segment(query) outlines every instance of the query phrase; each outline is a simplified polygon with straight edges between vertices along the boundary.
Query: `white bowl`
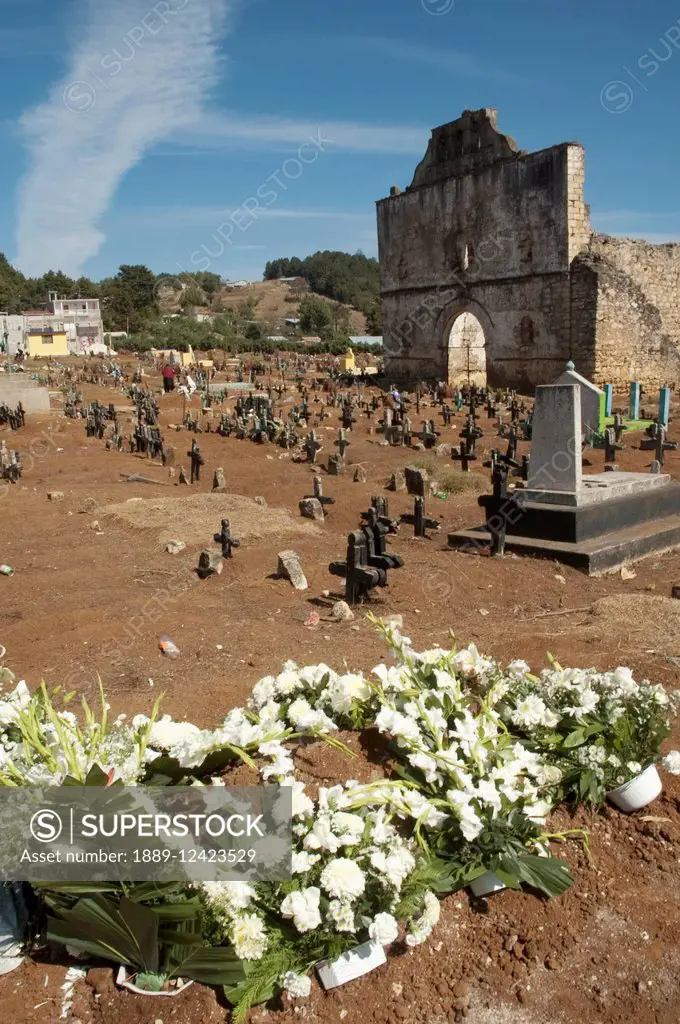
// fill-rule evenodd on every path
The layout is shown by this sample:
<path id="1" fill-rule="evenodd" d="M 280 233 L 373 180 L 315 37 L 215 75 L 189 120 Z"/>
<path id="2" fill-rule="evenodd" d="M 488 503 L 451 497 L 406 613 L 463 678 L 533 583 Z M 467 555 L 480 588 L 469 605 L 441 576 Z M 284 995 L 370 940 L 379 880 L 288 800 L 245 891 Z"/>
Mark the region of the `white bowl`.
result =
<path id="1" fill-rule="evenodd" d="M 626 813 L 631 813 L 647 805 L 659 796 L 662 790 L 662 782 L 655 765 L 651 765 L 639 775 L 617 788 L 607 793 L 607 797 L 617 808 Z"/>

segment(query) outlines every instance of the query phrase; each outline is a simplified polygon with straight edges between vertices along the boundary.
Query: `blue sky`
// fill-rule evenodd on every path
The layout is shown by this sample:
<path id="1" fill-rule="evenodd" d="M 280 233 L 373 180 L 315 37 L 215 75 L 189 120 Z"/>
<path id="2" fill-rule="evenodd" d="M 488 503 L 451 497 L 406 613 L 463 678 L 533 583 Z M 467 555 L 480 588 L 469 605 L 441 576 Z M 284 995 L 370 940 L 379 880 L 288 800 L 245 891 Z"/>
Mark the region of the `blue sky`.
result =
<path id="1" fill-rule="evenodd" d="M 266 260 L 332 248 L 376 254 L 374 201 L 409 183 L 433 126 L 455 119 L 465 108 L 497 107 L 500 127 L 528 151 L 572 139 L 586 146 L 587 196 L 595 229 L 660 241 L 680 239 L 680 203 L 677 194 L 680 136 L 676 129 L 680 79 L 680 6 L 661 0 L 343 0 L 115 0 L 0 0 L 0 113 L 6 140 L 0 169 L 0 248 L 28 274 L 54 268 L 99 278 L 115 272 L 120 262 L 145 263 L 158 273 L 207 268 L 228 278 L 259 278 Z"/>

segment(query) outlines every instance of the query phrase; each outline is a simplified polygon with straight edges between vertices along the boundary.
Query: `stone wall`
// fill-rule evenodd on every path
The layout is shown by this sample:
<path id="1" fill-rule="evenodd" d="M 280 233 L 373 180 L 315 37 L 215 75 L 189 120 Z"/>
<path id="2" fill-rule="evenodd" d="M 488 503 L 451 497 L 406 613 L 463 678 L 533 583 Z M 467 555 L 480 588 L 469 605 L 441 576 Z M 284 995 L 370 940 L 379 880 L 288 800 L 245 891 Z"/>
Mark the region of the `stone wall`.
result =
<path id="1" fill-rule="evenodd" d="M 409 189 L 377 203 L 383 318 L 387 373 L 396 379 L 447 377 L 449 365 L 449 336 L 456 317 L 464 311 L 475 314 L 485 333 L 488 377 L 491 384 L 529 387 L 553 378 L 570 355 L 570 261 L 587 231 L 587 210 L 582 198 L 583 152 L 578 144 L 567 143 L 531 154 L 519 152 L 513 141 L 495 130 L 495 111 L 476 111 L 436 130 Z"/>
<path id="2" fill-rule="evenodd" d="M 572 326 L 575 344 L 572 357 L 581 371 L 599 384 L 611 383 L 624 391 L 632 380 L 639 380 L 650 392 L 666 384 L 680 384 L 680 245 L 652 245 L 643 241 L 592 234 L 589 247 L 574 260 L 572 272 Z"/>
<path id="3" fill-rule="evenodd" d="M 0 404 L 5 404 L 14 410 L 20 401 L 26 413 L 46 413 L 50 411 L 50 400 L 49 391 L 45 388 L 37 386 L 35 381 L 23 374 L 9 374 L 0 376 Z"/>

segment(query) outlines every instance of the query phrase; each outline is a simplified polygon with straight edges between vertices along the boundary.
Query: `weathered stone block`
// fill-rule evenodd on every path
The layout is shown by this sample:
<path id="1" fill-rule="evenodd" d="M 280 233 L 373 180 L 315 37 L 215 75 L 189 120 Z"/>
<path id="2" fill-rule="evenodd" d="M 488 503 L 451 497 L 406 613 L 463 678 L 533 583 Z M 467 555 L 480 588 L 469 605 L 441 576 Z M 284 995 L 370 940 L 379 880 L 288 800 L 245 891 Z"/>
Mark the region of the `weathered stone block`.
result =
<path id="1" fill-rule="evenodd" d="M 400 470 L 396 470 L 390 477 L 386 486 L 388 490 L 395 491 L 402 491 L 406 489 L 406 481 L 404 472 Z"/>
<path id="2" fill-rule="evenodd" d="M 277 575 L 288 579 L 296 590 L 305 590 L 309 587 L 300 563 L 299 555 L 291 550 L 286 550 L 278 553 L 278 564 Z"/>
<path id="3" fill-rule="evenodd" d="M 302 517 L 321 522 L 325 520 L 324 510 L 320 501 L 316 498 L 305 498 L 299 501 L 300 513 Z"/>

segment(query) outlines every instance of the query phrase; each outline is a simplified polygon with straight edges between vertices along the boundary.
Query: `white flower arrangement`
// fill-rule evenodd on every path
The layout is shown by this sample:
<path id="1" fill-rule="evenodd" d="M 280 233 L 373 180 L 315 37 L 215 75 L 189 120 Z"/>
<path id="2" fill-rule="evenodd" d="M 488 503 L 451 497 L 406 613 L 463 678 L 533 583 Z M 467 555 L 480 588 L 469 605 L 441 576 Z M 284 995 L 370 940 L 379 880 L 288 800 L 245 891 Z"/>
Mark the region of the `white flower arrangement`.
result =
<path id="1" fill-rule="evenodd" d="M 667 694 L 662 686 L 645 681 L 636 682 L 630 669 L 621 666 L 610 672 L 563 668 L 554 661 L 552 666 L 535 677 L 526 666 L 517 667 L 506 675 L 503 686 L 489 687 L 487 694 L 509 727 L 526 743 L 562 773 L 557 795 L 601 805 L 607 793 L 637 776 L 658 759 L 661 745 L 670 732 L 670 721 L 680 705 L 680 694 Z"/>
<path id="2" fill-rule="evenodd" d="M 86 702 L 81 702 L 84 722 L 80 723 L 71 710 L 57 710 L 44 684 L 31 696 L 24 681 L 20 681 L 10 693 L 0 693 L 0 785 L 61 785 L 68 779 L 84 784 L 95 772 L 98 784 L 119 780 L 131 786 L 147 774 L 147 764 L 156 755 L 148 742 L 156 713 L 140 722 L 128 724 L 124 714 L 111 721 L 108 715 L 109 709 L 102 690 L 100 714 L 97 718 Z M 67 704 L 69 699 L 67 694 L 61 699 Z"/>
<path id="3" fill-rule="evenodd" d="M 292 808 L 292 876 L 285 882 L 203 882 L 197 888 L 204 939 L 216 947 L 228 944 L 245 967 L 245 979 L 227 993 L 238 1004 L 235 1017 L 238 1022 L 252 1003 L 283 989 L 292 1000 L 310 995 L 309 971 L 321 960 L 331 960 L 368 939 L 387 947 L 402 937 L 408 947 L 427 941 L 441 913 L 438 896 L 458 888 L 490 869 L 508 886 L 528 883 L 550 895 L 563 891 L 572 881 L 564 865 L 550 857 L 545 823 L 554 805 L 566 795 L 600 802 L 608 789 L 635 776 L 656 760 L 678 700 L 650 682 L 637 683 L 627 668 L 604 673 L 552 666 L 536 677 L 521 659 L 503 667 L 471 646 L 457 650 L 433 649 L 419 653 L 396 628 L 378 624 L 391 652 L 391 663 L 376 666 L 371 673 L 337 673 L 325 664 L 301 667 L 289 660 L 278 675 L 265 677 L 254 686 L 247 708 L 233 708 L 214 730 L 159 715 L 110 718 L 103 694 L 99 718 L 84 704 L 83 724 L 69 709 L 57 710 L 44 685 L 32 696 L 23 682 L 0 696 L 0 785 L 62 784 L 67 778 L 102 786 L 118 779 L 128 784 L 164 784 L 182 779 L 224 786 L 220 773 L 236 759 L 258 768 L 261 781 L 286 787 Z M 292 747 L 302 738 L 314 738 L 341 747 L 334 735 L 339 729 L 373 727 L 388 738 L 400 778 L 362 785 L 351 780 L 320 790 L 314 800 L 296 776 Z M 278 837 L 267 837 L 261 851 L 271 864 L 288 854 Z M 661 762 L 668 772 L 680 774 L 680 751 L 671 751 Z M 287 817 L 282 799 L 279 819 Z"/>
<path id="4" fill-rule="evenodd" d="M 422 943 L 436 924 L 439 901 L 427 888 L 436 871 L 423 872 L 424 858 L 417 859 L 416 845 L 400 836 L 386 803 L 387 797 L 402 788 L 400 784 L 359 784 L 352 782 L 321 790 L 315 803 L 303 793 L 297 781 L 292 784 L 299 797 L 294 817 L 293 881 L 289 882 L 259 882 L 253 885 L 238 882 L 202 883 L 199 888 L 207 917 L 207 932 L 216 943 L 231 941 L 239 957 L 249 963 L 247 989 L 239 989 L 237 1015 L 243 1015 L 254 992 L 280 987 L 297 999 L 310 991 L 303 979 L 319 960 L 334 958 L 370 938 L 386 946 L 398 939 L 400 919 L 404 922 L 407 944 Z"/>

